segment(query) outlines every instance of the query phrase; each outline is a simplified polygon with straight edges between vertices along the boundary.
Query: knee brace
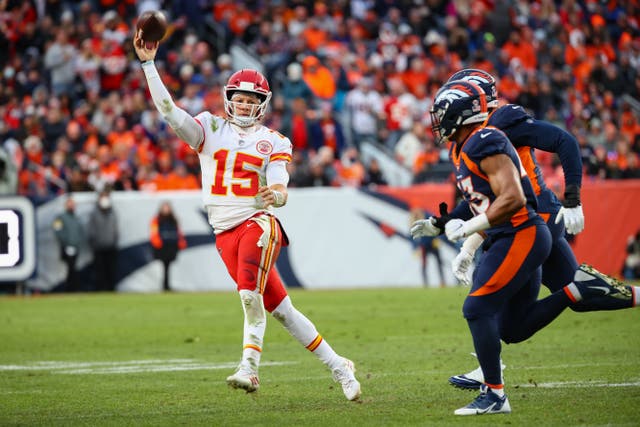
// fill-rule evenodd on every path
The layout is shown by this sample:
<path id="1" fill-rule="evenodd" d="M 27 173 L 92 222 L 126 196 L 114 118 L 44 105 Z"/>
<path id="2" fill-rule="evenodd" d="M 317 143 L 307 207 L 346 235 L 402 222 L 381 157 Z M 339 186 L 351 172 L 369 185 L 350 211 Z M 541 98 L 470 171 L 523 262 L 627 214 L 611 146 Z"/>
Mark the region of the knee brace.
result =
<path id="1" fill-rule="evenodd" d="M 265 311 L 263 304 L 262 295 L 257 292 L 242 289 L 239 292 L 245 314 L 245 318 L 249 325 L 254 325 L 264 323 L 266 319 Z"/>

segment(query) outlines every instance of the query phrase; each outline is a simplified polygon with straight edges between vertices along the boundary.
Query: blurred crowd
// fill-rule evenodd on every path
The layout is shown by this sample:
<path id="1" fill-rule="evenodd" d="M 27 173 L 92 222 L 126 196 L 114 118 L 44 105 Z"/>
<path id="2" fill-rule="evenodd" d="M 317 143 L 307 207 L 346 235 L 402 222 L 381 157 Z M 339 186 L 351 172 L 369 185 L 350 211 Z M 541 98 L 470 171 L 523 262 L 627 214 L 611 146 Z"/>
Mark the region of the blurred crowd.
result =
<path id="1" fill-rule="evenodd" d="M 233 70 L 231 46 L 241 46 L 262 64 L 274 95 L 266 123 L 292 139 L 295 157 L 290 165 L 291 186 L 385 185 L 388 181 L 376 160 L 363 162 L 361 150 L 364 143 L 374 144 L 412 174 L 414 183 L 442 179 L 441 166 L 447 163 L 447 148 L 433 144 L 428 110 L 436 90 L 455 71 L 464 67 L 482 68 L 496 75 L 501 100 L 524 105 L 536 118 L 548 120 L 570 131 L 580 142 L 585 176 L 592 179 L 640 178 L 640 6 L 637 1 L 513 0 L 410 0 L 258 1 L 58 0 L 22 1 L 0 0 L 0 122 L 1 162 L 16 165 L 17 192 L 38 200 L 71 191 L 199 189 L 198 156 L 177 138 L 155 110 L 131 43 L 136 17 L 145 10 L 164 10 L 169 18 L 170 29 L 155 62 L 177 103 L 193 115 L 205 110 L 223 115 L 222 87 Z M 537 156 L 551 186 L 562 186 L 562 172 L 556 156 L 541 152 Z"/>

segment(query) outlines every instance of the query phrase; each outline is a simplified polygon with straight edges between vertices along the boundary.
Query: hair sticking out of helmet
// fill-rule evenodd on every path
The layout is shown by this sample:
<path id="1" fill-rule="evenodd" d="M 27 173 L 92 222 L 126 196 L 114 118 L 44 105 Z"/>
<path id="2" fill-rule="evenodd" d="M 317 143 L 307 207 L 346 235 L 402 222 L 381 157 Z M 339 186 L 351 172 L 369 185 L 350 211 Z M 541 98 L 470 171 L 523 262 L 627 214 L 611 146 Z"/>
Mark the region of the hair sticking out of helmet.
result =
<path id="1" fill-rule="evenodd" d="M 482 88 L 486 95 L 488 108 L 493 109 L 497 108 L 499 103 L 496 82 L 495 78 L 489 73 L 483 70 L 470 68 L 461 70 L 453 74 L 448 80 L 448 82 L 459 80 L 469 81 L 476 84 Z"/>
<path id="2" fill-rule="evenodd" d="M 430 111 L 432 122 L 432 130 L 436 143 L 442 144 L 448 140 L 461 126 L 469 124 L 484 122 L 488 116 L 488 112 L 486 96 L 482 88 L 473 82 L 462 80 L 446 82 L 438 91 Z"/>
<path id="3" fill-rule="evenodd" d="M 242 127 L 248 127 L 253 125 L 263 118 L 272 95 L 269 85 L 266 79 L 260 72 L 250 69 L 243 69 L 232 74 L 223 89 L 223 94 L 225 109 L 230 122 Z M 251 97 L 233 97 L 237 93 L 244 94 L 257 97 L 258 101 L 254 104 L 250 102 Z"/>

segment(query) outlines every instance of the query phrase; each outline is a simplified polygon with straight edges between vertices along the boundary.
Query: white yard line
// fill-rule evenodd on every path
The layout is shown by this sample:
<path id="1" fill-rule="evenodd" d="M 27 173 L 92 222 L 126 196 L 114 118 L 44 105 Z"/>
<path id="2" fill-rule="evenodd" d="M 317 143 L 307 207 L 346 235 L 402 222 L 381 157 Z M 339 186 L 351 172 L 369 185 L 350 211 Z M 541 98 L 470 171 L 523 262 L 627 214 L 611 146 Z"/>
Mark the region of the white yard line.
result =
<path id="1" fill-rule="evenodd" d="M 565 382 L 557 382 L 535 383 L 531 383 L 516 385 L 513 387 L 532 388 L 575 388 L 608 387 L 636 387 L 640 386 L 640 381 L 636 381 L 619 383 L 608 383 L 604 381 L 586 381 L 582 382 L 578 381 L 567 381 Z"/>

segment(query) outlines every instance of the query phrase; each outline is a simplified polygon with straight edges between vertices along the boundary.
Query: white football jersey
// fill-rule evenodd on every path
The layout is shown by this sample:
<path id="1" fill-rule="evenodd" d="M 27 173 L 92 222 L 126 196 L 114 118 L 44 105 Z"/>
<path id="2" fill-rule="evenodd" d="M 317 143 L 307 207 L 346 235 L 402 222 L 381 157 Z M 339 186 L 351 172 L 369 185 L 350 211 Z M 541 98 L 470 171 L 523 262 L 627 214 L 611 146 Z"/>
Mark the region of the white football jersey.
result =
<path id="1" fill-rule="evenodd" d="M 204 141 L 200 146 L 198 152 L 201 166 L 203 203 L 208 212 L 209 222 L 217 233 L 230 229 L 243 222 L 258 212 L 265 210 L 256 198 L 259 186 L 267 185 L 266 174 L 267 167 L 271 162 L 280 161 L 291 162 L 292 145 L 289 139 L 281 134 L 259 124 L 253 133 L 242 133 L 241 129 L 232 125 L 225 119 L 207 112 L 203 112 L 194 117 L 204 128 Z"/>

